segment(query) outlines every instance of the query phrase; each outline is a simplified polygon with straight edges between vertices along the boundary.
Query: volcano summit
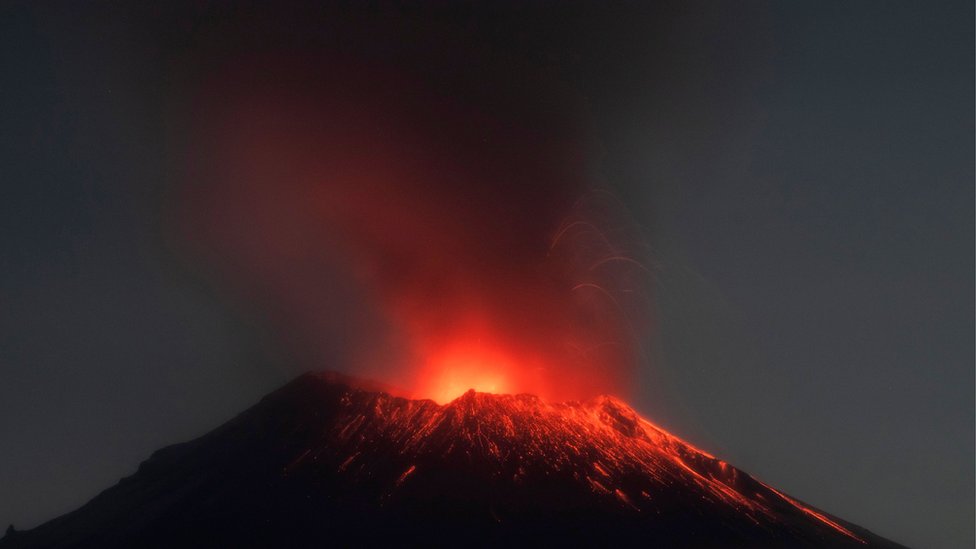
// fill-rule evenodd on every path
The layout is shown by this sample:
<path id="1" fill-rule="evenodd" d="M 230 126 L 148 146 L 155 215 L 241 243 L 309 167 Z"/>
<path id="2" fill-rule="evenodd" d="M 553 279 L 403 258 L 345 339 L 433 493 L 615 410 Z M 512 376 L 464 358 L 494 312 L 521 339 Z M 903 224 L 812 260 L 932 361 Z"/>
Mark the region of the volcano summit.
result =
<path id="1" fill-rule="evenodd" d="M 679 547 L 900 547 L 859 527 L 803 504 L 658 428 L 616 398 L 605 396 L 586 402 L 548 403 L 532 395 L 496 395 L 470 391 L 448 404 L 395 397 L 376 386 L 334 373 L 304 374 L 206 436 L 159 450 L 136 471 L 79 509 L 29 531 L 9 533 L 0 543 L 2 549 L 34 547 L 280 547 L 392 545 L 478 546 L 537 545 Z"/>

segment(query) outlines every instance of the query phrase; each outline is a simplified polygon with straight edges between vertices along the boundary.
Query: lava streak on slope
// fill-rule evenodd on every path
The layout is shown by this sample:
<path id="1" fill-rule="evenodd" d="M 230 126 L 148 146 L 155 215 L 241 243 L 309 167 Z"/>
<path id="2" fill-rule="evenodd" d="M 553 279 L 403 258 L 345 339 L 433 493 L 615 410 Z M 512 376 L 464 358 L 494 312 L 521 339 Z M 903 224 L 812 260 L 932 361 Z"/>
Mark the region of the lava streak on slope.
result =
<path id="1" fill-rule="evenodd" d="M 900 547 L 869 532 L 793 499 L 651 424 L 618 399 L 604 395 L 584 402 L 551 403 L 532 395 L 501 395 L 469 391 L 447 404 L 400 398 L 339 374 L 306 374 L 274 393 L 233 420 L 197 440 L 160 450 L 140 466 L 139 471 L 69 515 L 0 542 L 0 549 L 43 546 L 128 547 L 286 546 L 297 547 L 395 545 L 450 546 L 622 546 L 695 548 L 724 547 Z"/>
<path id="2" fill-rule="evenodd" d="M 533 395 L 489 394 L 470 390 L 445 406 L 357 390 L 355 381 L 325 373 L 326 381 L 347 387 L 340 400 L 335 428 L 288 467 L 290 472 L 300 470 L 303 464 L 341 463 L 338 470 L 357 476 L 375 477 L 374 456 L 364 445 L 390 441 L 407 463 L 383 498 L 413 498 L 397 492 L 428 489 L 428 476 L 439 477 L 445 464 L 463 464 L 478 476 L 486 476 L 487 486 L 535 486 L 560 481 L 581 490 L 572 500 L 554 499 L 531 511 L 539 512 L 568 507 L 606 506 L 626 515 L 632 513 L 648 517 L 671 517 L 681 514 L 725 514 L 744 524 L 734 527 L 770 531 L 801 524 L 824 540 L 840 537 L 861 545 L 868 542 L 840 522 L 756 480 L 741 471 L 670 434 L 645 419 L 619 399 L 606 395 L 584 402 L 549 403 Z M 493 502 L 492 513 L 498 519 L 510 512 L 525 513 L 526 494 L 516 489 Z"/>

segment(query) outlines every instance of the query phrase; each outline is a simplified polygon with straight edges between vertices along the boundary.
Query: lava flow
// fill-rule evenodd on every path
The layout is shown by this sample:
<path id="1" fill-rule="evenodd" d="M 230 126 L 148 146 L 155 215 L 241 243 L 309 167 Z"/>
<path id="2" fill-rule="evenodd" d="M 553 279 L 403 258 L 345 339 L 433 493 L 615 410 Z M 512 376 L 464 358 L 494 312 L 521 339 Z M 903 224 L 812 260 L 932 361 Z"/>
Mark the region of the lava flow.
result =
<path id="1" fill-rule="evenodd" d="M 418 483 L 423 492 L 426 475 L 440 476 L 445 463 L 467 462 L 474 476 L 490 475 L 489 484 L 533 485 L 543 478 L 572 483 L 583 492 L 571 501 L 546 501 L 549 508 L 607 506 L 625 514 L 668 515 L 678 512 L 707 514 L 719 510 L 766 530 L 800 521 L 819 536 L 866 544 L 866 540 L 836 520 L 758 481 L 743 472 L 672 435 L 643 418 L 619 399 L 606 395 L 584 402 L 549 403 L 533 395 L 490 394 L 472 389 L 445 405 L 392 397 L 387 394 L 360 390 L 356 380 L 328 373 L 317 378 L 338 386 L 343 393 L 333 430 L 288 466 L 286 474 L 294 474 L 310 463 L 319 464 L 340 461 L 339 470 L 354 476 L 376 477 L 372 453 L 362 445 L 391 441 L 404 461 L 404 467 L 383 498 L 395 500 L 408 484 Z M 504 514 L 516 503 L 504 496 L 494 503 L 495 515 Z"/>
<path id="2" fill-rule="evenodd" d="M 794 499 L 655 426 L 618 399 L 605 395 L 583 402 L 551 403 L 532 395 L 488 394 L 471 390 L 446 404 L 392 396 L 382 388 L 337 374 L 305 374 L 202 438 L 158 451 L 133 474 L 70 515 L 0 541 L 0 549 L 35 547 L 179 547 L 464 546 L 779 547 L 900 547 L 865 530 Z"/>

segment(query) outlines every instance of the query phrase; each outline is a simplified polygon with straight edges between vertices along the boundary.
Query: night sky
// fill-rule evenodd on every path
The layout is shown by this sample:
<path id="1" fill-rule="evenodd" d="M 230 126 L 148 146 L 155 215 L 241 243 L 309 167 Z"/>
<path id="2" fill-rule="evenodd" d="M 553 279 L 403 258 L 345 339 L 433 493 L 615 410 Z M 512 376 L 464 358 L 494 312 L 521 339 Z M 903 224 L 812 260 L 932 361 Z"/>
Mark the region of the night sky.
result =
<path id="1" fill-rule="evenodd" d="M 436 200 L 477 198 L 476 205 L 558 208 L 573 196 L 558 184 L 540 194 L 517 182 L 522 172 L 549 174 L 577 149 L 553 145 L 567 125 L 580 133 L 588 183 L 615 195 L 652 270 L 654 328 L 642 332 L 644 355 L 629 397 L 637 410 L 674 433 L 804 501 L 910 547 L 968 548 L 974 545 L 974 100 L 973 3 L 631 3 L 433 4 L 390 2 L 323 7 L 171 6 L 7 2 L 0 9 L 0 523 L 25 529 L 72 510 L 133 471 L 153 450 L 210 431 L 307 368 L 320 367 L 360 373 L 347 358 L 372 333 L 385 333 L 362 288 L 333 265 L 341 256 L 321 229 L 295 237 L 321 247 L 324 260 L 313 268 L 273 256 L 281 272 L 308 272 L 317 290 L 299 315 L 266 279 L 247 284 L 232 273 L 254 270 L 247 256 L 220 254 L 221 240 L 199 226 L 199 215 L 222 210 L 233 186 L 209 195 L 212 158 L 202 153 L 211 114 L 242 81 L 276 100 L 247 113 L 256 117 L 307 101 L 288 78 L 339 56 L 397 68 L 398 76 L 494 119 L 542 117 L 549 133 L 504 138 L 491 159 L 510 159 L 510 181 L 489 181 L 497 166 L 472 153 L 486 177 L 457 196 L 449 185 L 437 186 Z M 471 114 L 443 120 L 430 91 L 402 95 L 393 87 L 383 99 L 462 136 Z M 229 216 L 225 234 L 251 235 L 272 226 Z M 532 238 L 505 246 L 497 257 L 532 255 Z M 556 109 L 535 91 L 539 82 L 570 98 Z M 555 210 L 532 218 L 526 235 L 543 234 Z M 312 106 L 293 116 L 317 124 L 331 113 Z M 352 93 L 337 79 L 301 87 Z M 419 142 L 464 150 L 464 140 Z M 295 318 L 313 319 L 313 343 Z M 262 197 L 286 196 L 273 182 Z M 281 242 L 268 235 L 269 250 L 281 252 Z M 522 264 L 506 258 L 506 276 Z"/>

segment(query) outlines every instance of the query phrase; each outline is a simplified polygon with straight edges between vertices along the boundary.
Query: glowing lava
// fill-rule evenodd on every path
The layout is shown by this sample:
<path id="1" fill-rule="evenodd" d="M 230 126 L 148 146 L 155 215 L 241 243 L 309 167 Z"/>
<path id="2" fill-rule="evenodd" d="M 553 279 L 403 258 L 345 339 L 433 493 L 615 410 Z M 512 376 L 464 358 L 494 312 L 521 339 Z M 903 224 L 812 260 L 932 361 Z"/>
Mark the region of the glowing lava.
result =
<path id="1" fill-rule="evenodd" d="M 491 352 L 476 342 L 474 344 L 458 345 L 446 349 L 433 359 L 423 371 L 421 380 L 416 384 L 415 397 L 428 398 L 443 404 L 451 401 L 472 389 L 478 392 L 489 393 L 508 393 L 515 392 L 512 381 L 512 373 L 517 371 L 516 363 L 499 352 Z"/>
<path id="2" fill-rule="evenodd" d="M 492 364 L 483 364 L 476 360 L 459 363 L 455 362 L 442 369 L 440 374 L 432 378 L 427 387 L 422 387 L 417 394 L 425 395 L 439 403 L 445 403 L 455 399 L 469 390 L 486 393 L 502 393 L 511 392 L 507 384 L 505 375 Z"/>
<path id="3" fill-rule="evenodd" d="M 320 467 L 343 474 L 377 483 L 391 502 L 428 489 L 427 482 L 441 483 L 445 471 L 457 467 L 460 475 L 493 486 L 503 485 L 519 494 L 510 501 L 504 498 L 490 503 L 500 516 L 519 509 L 525 498 L 543 498 L 554 481 L 574 496 L 551 501 L 552 510 L 591 507 L 609 509 L 654 530 L 663 516 L 726 521 L 744 539 L 757 536 L 744 546 L 768 546 L 757 542 L 771 535 L 812 538 L 820 546 L 861 546 L 869 542 L 854 527 L 786 495 L 671 434 L 642 417 L 621 400 L 605 395 L 583 402 L 552 403 L 533 395 L 488 394 L 471 390 L 444 404 L 405 399 L 358 388 L 358 381 L 335 373 L 306 375 L 305 383 L 340 403 L 326 438 L 315 442 L 286 468 L 286 476 L 301 476 L 302 469 Z M 465 355 L 461 350 L 445 355 L 445 360 L 471 360 L 472 378 L 463 379 L 464 367 L 454 363 L 459 376 L 432 385 L 432 390 L 442 390 L 445 397 L 456 392 L 454 382 L 479 381 L 503 391 L 504 378 L 483 377 L 481 356 Z M 398 462 L 382 472 L 372 468 L 376 444 L 390 444 Z"/>
<path id="4" fill-rule="evenodd" d="M 327 547 L 331 546 L 652 547 L 695 549 L 719 547 L 905 549 L 778 491 L 740 470 L 696 448 L 647 421 L 617 398 L 602 396 L 586 401 L 550 402 L 531 395 L 488 394 L 470 391 L 445 404 L 393 396 L 376 386 L 335 372 L 303 375 L 205 436 L 155 452 L 136 472 L 77 511 L 0 544 L 4 548 L 77 546 L 80 538 L 86 547 Z M 473 359 L 458 349 L 443 358 Z"/>

